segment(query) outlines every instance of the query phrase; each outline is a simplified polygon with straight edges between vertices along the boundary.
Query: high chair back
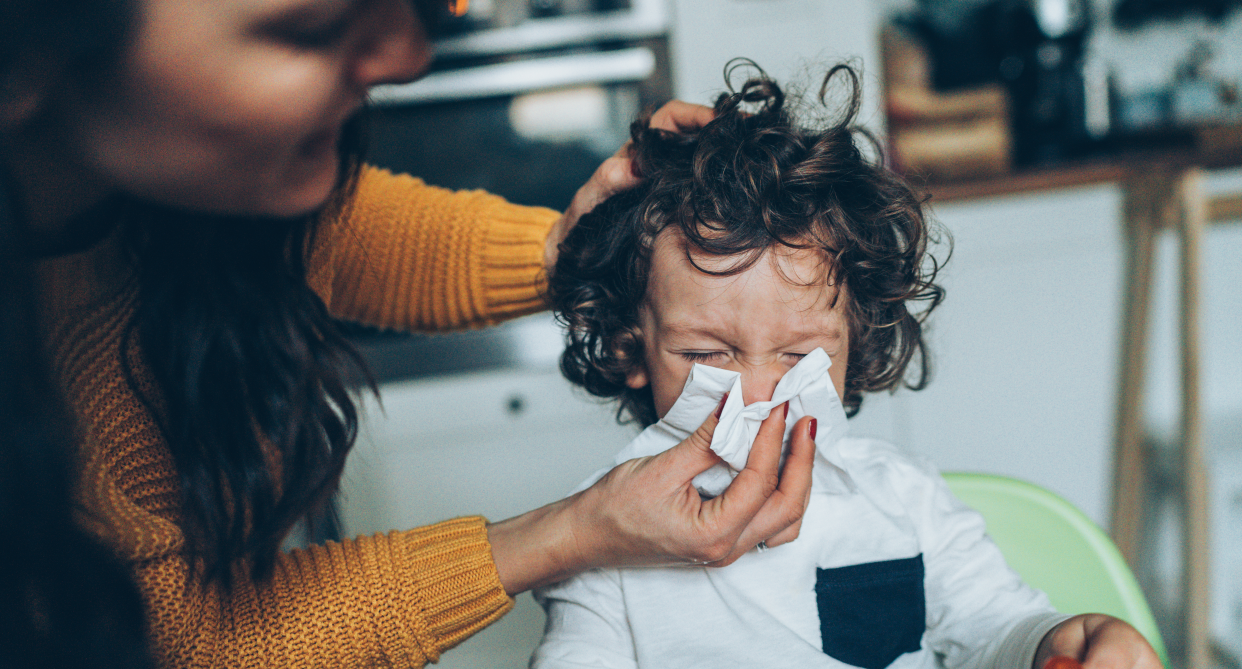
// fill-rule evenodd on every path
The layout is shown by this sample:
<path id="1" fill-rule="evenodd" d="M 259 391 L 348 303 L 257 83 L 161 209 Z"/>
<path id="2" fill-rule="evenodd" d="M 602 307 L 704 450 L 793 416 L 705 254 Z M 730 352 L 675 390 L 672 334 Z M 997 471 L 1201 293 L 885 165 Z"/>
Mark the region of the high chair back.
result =
<path id="1" fill-rule="evenodd" d="M 945 474 L 944 478 L 955 495 L 984 516 L 990 534 L 1010 565 L 1028 584 L 1045 592 L 1058 610 L 1066 614 L 1105 613 L 1127 621 L 1148 639 L 1165 666 L 1169 666 L 1167 653 L 1152 613 L 1130 569 L 1109 537 L 1084 514 L 1064 499 L 1034 484 L 998 475 L 959 472 Z"/>

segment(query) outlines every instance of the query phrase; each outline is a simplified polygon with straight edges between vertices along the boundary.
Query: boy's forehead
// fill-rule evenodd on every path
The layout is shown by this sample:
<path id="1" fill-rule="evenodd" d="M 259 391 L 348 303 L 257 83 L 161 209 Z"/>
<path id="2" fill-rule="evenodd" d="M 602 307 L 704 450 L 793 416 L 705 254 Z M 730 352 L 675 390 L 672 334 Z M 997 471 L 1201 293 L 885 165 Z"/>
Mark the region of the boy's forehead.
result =
<path id="1" fill-rule="evenodd" d="M 826 254 L 820 249 L 799 249 L 776 245 L 753 252 L 729 256 L 710 255 L 687 242 L 680 233 L 670 234 L 666 231 L 657 238 L 653 251 L 646 302 L 671 317 L 675 312 L 697 311 L 708 306 L 758 300 L 768 300 L 799 311 L 810 317 L 841 308 L 843 294 L 832 283 Z M 733 272 L 752 259 L 750 266 L 739 272 Z"/>
<path id="2" fill-rule="evenodd" d="M 833 286 L 830 256 L 824 250 L 816 248 L 794 248 L 777 243 L 732 255 L 717 255 L 709 253 L 689 241 L 681 231 L 675 228 L 666 228 L 654 239 L 650 272 L 652 278 L 658 276 L 709 277 L 716 278 L 736 272 L 747 264 L 771 263 L 786 282 L 798 286 L 822 285 Z"/>

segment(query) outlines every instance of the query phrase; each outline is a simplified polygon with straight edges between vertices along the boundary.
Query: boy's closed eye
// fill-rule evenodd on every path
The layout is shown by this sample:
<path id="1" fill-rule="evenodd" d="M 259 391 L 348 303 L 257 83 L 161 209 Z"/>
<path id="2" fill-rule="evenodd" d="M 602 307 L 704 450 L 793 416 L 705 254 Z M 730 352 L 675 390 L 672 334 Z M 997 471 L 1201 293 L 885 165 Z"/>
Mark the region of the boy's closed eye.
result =
<path id="1" fill-rule="evenodd" d="M 678 355 L 691 362 L 705 364 L 720 363 L 725 361 L 727 357 L 727 353 L 723 351 L 678 351 Z M 793 365 L 807 355 L 806 353 L 781 353 L 780 355 L 788 364 Z"/>

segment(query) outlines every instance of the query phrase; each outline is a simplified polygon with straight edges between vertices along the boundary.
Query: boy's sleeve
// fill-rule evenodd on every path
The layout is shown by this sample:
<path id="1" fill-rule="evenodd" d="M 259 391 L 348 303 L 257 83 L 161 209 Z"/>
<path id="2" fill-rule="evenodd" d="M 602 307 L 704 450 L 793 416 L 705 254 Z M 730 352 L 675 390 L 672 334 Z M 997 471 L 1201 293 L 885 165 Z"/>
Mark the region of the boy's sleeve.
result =
<path id="1" fill-rule="evenodd" d="M 530 669 L 573 669 L 580 668 L 635 669 L 637 664 L 632 636 L 626 617 L 619 572 L 613 569 L 596 569 L 551 586 L 535 590 L 533 594 L 547 614 L 545 635 L 531 658 Z"/>
<path id="2" fill-rule="evenodd" d="M 1049 630 L 1068 617 L 1053 609 L 1044 593 L 1029 586 L 1008 566 L 999 549 L 988 536 L 982 516 L 956 498 L 936 470 L 912 466 L 911 477 L 919 483 L 909 487 L 913 495 L 907 499 L 907 507 L 916 519 L 924 548 L 928 639 L 933 650 L 944 657 L 944 665 L 950 669 L 1031 669 L 1037 645 Z"/>
<path id="3" fill-rule="evenodd" d="M 417 178 L 365 166 L 349 200 L 338 215 L 327 219 L 319 226 L 308 255 L 307 280 L 335 317 L 384 328 L 412 331 L 441 331 L 483 326 L 544 309 L 544 256 L 546 235 L 561 215 L 551 209 L 516 205 L 484 191 L 453 191 L 427 185 Z"/>

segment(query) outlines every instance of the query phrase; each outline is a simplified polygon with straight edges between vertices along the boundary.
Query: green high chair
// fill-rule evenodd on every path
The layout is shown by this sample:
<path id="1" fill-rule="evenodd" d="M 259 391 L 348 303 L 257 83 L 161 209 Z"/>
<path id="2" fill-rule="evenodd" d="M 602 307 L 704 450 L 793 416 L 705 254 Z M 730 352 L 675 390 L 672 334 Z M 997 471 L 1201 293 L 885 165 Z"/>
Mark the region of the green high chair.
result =
<path id="1" fill-rule="evenodd" d="M 1045 489 L 1024 481 L 996 475 L 954 472 L 943 476 L 956 496 L 983 515 L 990 534 L 1012 568 L 1029 584 L 1045 592 L 1056 609 L 1066 614 L 1105 613 L 1127 621 L 1149 640 L 1165 667 L 1169 667 L 1167 653 L 1150 608 L 1129 567 L 1110 538 L 1084 514 L 1064 499 Z"/>

